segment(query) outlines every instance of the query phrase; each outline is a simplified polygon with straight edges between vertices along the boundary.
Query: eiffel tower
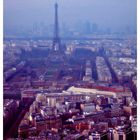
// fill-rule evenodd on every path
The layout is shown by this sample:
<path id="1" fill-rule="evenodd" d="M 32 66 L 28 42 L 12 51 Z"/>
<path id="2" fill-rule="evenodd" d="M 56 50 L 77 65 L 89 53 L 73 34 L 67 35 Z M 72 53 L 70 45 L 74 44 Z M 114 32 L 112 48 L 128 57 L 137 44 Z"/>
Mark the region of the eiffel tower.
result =
<path id="1" fill-rule="evenodd" d="M 52 63 L 63 63 L 66 59 L 65 60 L 65 55 L 62 49 L 62 47 L 59 35 L 59 30 L 58 15 L 58 5 L 59 4 L 55 3 L 55 13 L 54 28 L 54 35 L 52 48 L 49 53 L 47 60 L 48 61 Z"/>

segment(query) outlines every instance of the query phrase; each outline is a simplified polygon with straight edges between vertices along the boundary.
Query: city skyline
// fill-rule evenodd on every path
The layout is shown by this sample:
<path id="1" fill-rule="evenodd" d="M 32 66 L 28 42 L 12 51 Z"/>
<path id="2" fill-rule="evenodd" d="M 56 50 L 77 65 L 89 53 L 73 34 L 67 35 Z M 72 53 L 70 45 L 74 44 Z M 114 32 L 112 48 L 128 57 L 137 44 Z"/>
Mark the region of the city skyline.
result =
<path id="1" fill-rule="evenodd" d="M 131 0 L 130 1 L 126 0 L 121 1 L 119 0 L 115 1 L 109 0 L 106 2 L 99 0 L 89 0 L 85 2 L 84 1 L 80 3 L 80 1 L 79 0 L 75 1 L 71 0 L 67 1 L 61 0 L 63 1 L 58 1 L 60 9 L 59 14 L 59 20 L 61 27 L 65 24 L 69 26 L 71 28 L 77 24 L 87 21 L 91 23 L 96 24 L 100 29 L 106 30 L 108 29 L 114 31 L 120 31 L 130 30 L 134 32 L 136 31 L 136 0 L 135 1 Z M 8 30 L 9 33 L 13 28 L 19 28 L 20 32 L 22 30 L 22 26 L 25 29 L 31 29 L 34 24 L 38 24 L 40 27 L 43 24 L 47 26 L 53 23 L 53 13 L 52 9 L 55 2 L 56 1 L 47 0 L 49 1 L 42 0 L 41 2 L 37 0 L 33 1 L 32 0 L 28 1 L 27 0 L 23 1 L 19 1 L 15 0 L 12 3 L 7 0 L 5 1 L 4 2 L 4 31 Z"/>
<path id="2" fill-rule="evenodd" d="M 119 34 L 120 30 L 115 34 L 113 34 L 111 27 L 104 30 L 101 30 L 99 25 L 85 19 L 81 12 L 84 22 L 85 23 L 80 22 L 74 27 L 76 28 L 68 27 L 66 23 L 60 29 L 61 17 L 62 16 L 61 9 L 66 14 L 64 9 L 60 6 L 60 3 L 54 2 L 51 10 L 53 14 L 48 13 L 49 17 L 51 15 L 53 19 L 51 25 L 47 26 L 42 23 L 33 24 L 33 28 L 28 30 L 24 27 L 19 28 L 13 27 L 13 35 L 8 37 L 4 31 L 3 53 L 4 57 L 3 62 L 3 140 L 14 139 L 21 140 L 19 139 L 68 140 L 133 140 L 137 140 L 137 39 L 136 32 L 131 32 L 131 28 L 126 26 L 126 32 L 121 30 L 122 34 Z M 87 7 L 82 2 L 81 6 Z M 53 36 L 49 38 L 45 35 Z M 111 5 L 116 3 L 114 0 Z M 11 34 L 11 31 L 6 31 Z M 118 24 L 123 25 L 122 22 Z M 26 27 L 28 25 L 24 23 Z M 32 17 L 30 20 L 33 21 Z"/>

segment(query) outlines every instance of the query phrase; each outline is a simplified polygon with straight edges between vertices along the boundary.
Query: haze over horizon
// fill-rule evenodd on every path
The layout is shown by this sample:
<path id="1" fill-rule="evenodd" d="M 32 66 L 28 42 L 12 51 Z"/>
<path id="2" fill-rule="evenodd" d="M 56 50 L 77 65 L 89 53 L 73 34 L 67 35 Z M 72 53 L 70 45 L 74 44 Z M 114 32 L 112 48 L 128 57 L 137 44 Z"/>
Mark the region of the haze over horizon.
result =
<path id="1" fill-rule="evenodd" d="M 59 21 L 61 26 L 64 23 L 70 26 L 74 25 L 72 24 L 88 21 L 92 23 L 96 23 L 100 28 L 110 28 L 114 30 L 121 29 L 130 28 L 131 30 L 135 30 L 136 28 L 137 13 L 136 12 L 137 4 L 136 0 L 85 0 L 57 0 L 59 7 Z M 38 23 L 42 23 L 47 25 L 49 24 L 53 24 L 54 20 L 54 6 L 55 0 L 23 0 L 25 1 L 19 0 L 5 0 L 4 3 L 4 30 L 10 30 L 14 28 L 22 26 L 25 28 L 30 28 L 33 24 Z"/>

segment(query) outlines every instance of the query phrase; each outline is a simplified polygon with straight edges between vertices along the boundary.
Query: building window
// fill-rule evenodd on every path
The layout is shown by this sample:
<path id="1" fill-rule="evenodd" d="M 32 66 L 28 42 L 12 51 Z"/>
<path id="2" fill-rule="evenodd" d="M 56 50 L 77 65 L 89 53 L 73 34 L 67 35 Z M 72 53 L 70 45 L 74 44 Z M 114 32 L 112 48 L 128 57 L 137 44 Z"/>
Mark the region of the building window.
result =
<path id="1" fill-rule="evenodd" d="M 123 135 L 119 135 L 119 140 L 123 140 Z"/>

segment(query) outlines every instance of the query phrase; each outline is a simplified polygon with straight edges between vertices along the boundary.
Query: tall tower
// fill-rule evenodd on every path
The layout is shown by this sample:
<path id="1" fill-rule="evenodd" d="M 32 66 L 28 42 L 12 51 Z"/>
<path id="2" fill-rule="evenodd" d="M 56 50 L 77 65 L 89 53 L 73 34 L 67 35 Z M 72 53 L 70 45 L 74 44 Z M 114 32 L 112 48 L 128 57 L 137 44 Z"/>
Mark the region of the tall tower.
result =
<path id="1" fill-rule="evenodd" d="M 55 13 L 54 26 L 54 33 L 53 46 L 53 50 L 56 51 L 60 51 L 60 43 L 59 30 L 58 16 L 58 5 L 59 4 L 55 3 Z"/>
<path id="2" fill-rule="evenodd" d="M 66 60 L 65 53 L 64 53 L 62 48 L 60 47 L 62 47 L 59 35 L 59 30 L 58 15 L 58 5 L 59 4 L 55 3 L 54 8 L 55 8 L 54 27 L 54 35 L 52 49 L 51 49 L 49 54 L 48 56 L 48 60 L 49 62 L 60 63 L 64 62 Z"/>

